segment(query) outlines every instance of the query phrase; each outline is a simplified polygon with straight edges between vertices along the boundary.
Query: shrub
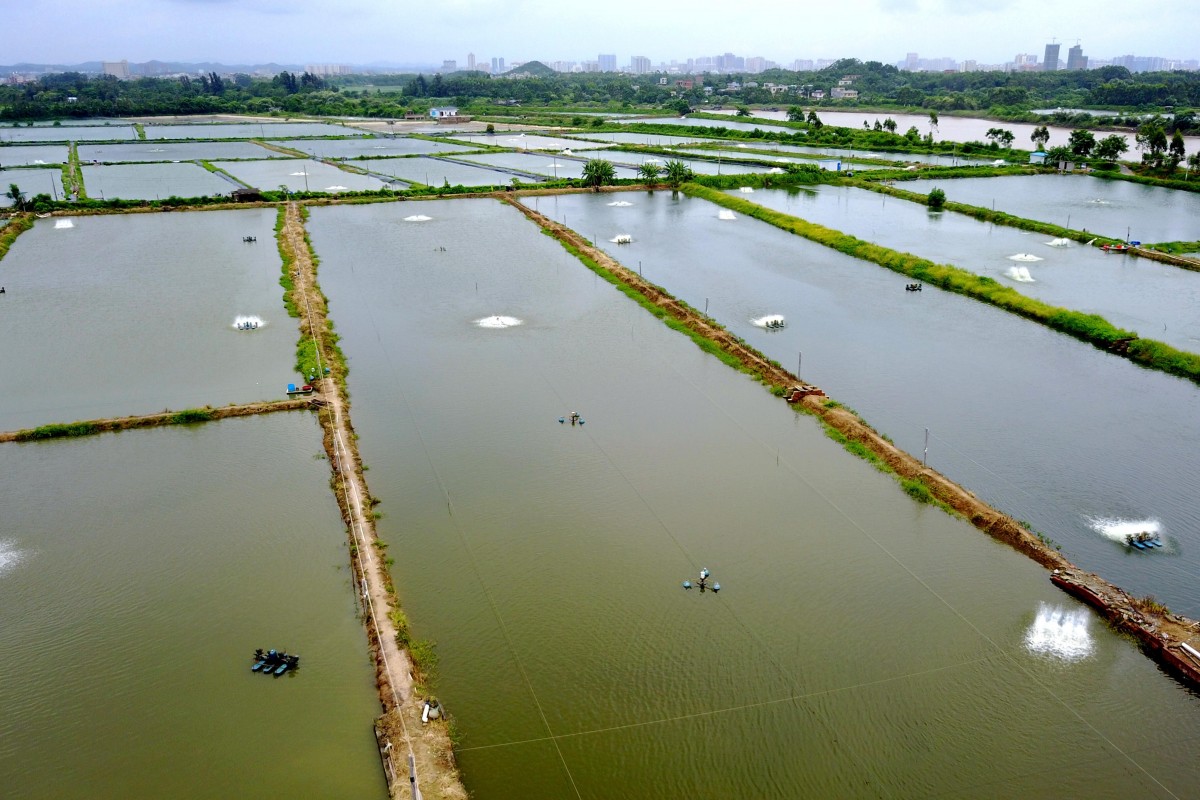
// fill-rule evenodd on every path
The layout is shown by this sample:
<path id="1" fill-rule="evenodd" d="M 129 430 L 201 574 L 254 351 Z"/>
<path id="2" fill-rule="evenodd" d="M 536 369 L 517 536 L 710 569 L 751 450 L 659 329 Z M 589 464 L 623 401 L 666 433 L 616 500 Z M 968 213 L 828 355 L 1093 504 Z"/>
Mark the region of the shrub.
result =
<path id="1" fill-rule="evenodd" d="M 940 210 L 944 207 L 946 200 L 945 192 L 939 188 L 935 188 L 929 192 L 927 199 L 927 204 L 930 209 L 936 210 Z"/>

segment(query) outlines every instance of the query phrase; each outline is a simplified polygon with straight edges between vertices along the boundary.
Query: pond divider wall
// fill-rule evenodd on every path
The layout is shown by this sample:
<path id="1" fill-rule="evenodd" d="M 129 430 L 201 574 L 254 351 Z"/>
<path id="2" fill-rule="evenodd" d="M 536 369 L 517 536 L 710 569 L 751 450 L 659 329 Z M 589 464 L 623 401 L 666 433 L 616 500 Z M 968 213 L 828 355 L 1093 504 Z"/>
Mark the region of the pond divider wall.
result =
<path id="1" fill-rule="evenodd" d="M 821 393 L 812 392 L 792 405 L 819 418 L 829 435 L 882 470 L 893 474 L 909 494 L 918 499 L 927 492 L 942 508 L 969 521 L 972 525 L 1051 570 L 1054 583 L 1091 603 L 1109 621 L 1119 621 L 1118 629 L 1136 636 L 1146 652 L 1191 686 L 1200 688 L 1200 668 L 1187 669 L 1188 657 L 1182 644 L 1200 648 L 1200 623 L 1174 614 L 1150 600 L 1137 600 L 1098 576 L 1078 569 L 1055 549 L 1012 518 L 980 500 L 976 496 L 886 440 L 864 420 Z M 514 206 L 592 269 L 627 294 L 635 294 L 672 328 L 685 330 L 694 339 L 703 339 L 702 348 L 759 379 L 778 395 L 786 394 L 785 388 L 801 384 L 800 379 L 743 342 L 712 319 L 675 298 L 590 244 L 584 237 L 508 196 L 504 200 Z M 1071 590 L 1067 584 L 1088 587 L 1086 595 Z M 740 200 L 735 207 L 750 215 Z"/>

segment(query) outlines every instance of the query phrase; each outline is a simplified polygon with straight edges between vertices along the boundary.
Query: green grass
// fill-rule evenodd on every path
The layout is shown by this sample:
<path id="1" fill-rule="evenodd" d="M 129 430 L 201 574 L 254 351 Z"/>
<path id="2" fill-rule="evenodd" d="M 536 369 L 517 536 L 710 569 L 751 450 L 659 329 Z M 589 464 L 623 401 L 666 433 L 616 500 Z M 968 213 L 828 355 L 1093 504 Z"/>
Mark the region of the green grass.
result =
<path id="1" fill-rule="evenodd" d="M 2 260 L 20 234 L 32 228 L 34 224 L 34 216 L 22 214 L 12 218 L 4 228 L 0 230 L 0 260 Z"/>
<path id="2" fill-rule="evenodd" d="M 64 438 L 88 436 L 100 432 L 100 428 L 95 424 L 88 422 L 76 422 L 61 424 L 49 424 L 32 429 L 20 430 L 15 437 L 18 442 L 42 440 L 56 438 Z"/>
<path id="3" fill-rule="evenodd" d="M 190 424 L 211 421 L 214 416 L 211 409 L 187 409 L 176 413 L 170 419 L 170 424 Z"/>

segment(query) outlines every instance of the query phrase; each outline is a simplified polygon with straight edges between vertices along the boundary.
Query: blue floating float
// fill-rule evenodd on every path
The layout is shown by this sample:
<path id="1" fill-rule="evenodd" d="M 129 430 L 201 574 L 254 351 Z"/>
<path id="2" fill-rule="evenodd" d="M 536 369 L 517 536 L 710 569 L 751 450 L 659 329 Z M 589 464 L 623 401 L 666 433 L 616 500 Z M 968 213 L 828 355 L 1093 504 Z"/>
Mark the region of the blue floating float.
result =
<path id="1" fill-rule="evenodd" d="M 560 424 L 564 424 L 565 422 L 565 418 L 561 417 L 557 419 Z"/>
<path id="2" fill-rule="evenodd" d="M 690 581 L 686 580 L 684 581 L 683 581 L 682 585 L 685 590 L 692 588 L 692 584 Z"/>

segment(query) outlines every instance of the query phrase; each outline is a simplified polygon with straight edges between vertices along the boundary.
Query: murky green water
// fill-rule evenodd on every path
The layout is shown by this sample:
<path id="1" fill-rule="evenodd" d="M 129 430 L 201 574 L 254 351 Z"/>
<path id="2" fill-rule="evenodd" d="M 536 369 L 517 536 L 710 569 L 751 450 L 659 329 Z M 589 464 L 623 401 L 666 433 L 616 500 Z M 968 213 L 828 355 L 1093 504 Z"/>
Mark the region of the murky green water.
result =
<path id="1" fill-rule="evenodd" d="M 1200 391 L 1193 384 L 1155 372 L 989 306 L 928 287 L 921 293 L 904 292 L 906 277 L 815 244 L 753 219 L 722 220 L 715 205 L 660 192 L 651 194 L 579 195 L 531 199 L 538 209 L 595 239 L 622 261 L 698 309 L 703 309 L 762 352 L 793 369 L 802 359 L 803 375 L 857 411 L 909 453 L 922 454 L 926 427 L 930 429 L 929 464 L 1058 543 L 1069 558 L 1139 596 L 1152 594 L 1184 614 L 1200 615 L 1194 584 L 1200 513 L 1193 499 L 1200 488 L 1200 468 L 1194 456 L 1200 433 L 1185 422 L 1200 416 Z M 1117 524 L 1160 531 L 1168 547 L 1151 555 L 1130 548 L 1103 534 Z M 768 314 L 784 314 L 788 327 L 778 331 L 764 330 L 751 322 Z M 631 234 L 632 244 L 611 245 L 612 232 Z"/>
<path id="2" fill-rule="evenodd" d="M 1112 254 L 1074 242 L 1060 242 L 1049 236 L 986 223 L 950 212 L 932 212 L 922 205 L 855 188 L 824 185 L 804 188 L 798 191 L 760 190 L 749 196 L 733 193 L 739 197 L 898 250 L 953 265 L 990 278 L 1049 304 L 1103 316 L 1115 325 L 1188 351 L 1200 351 L 1200 274 L 1150 260 Z"/>
<path id="3" fill-rule="evenodd" d="M 381 535 L 392 544 L 398 588 L 418 636 L 436 639 L 441 659 L 439 692 L 465 735 L 459 759 L 476 797 L 1059 797 L 1093 791 L 1163 797 L 1187 794 L 1194 774 L 1190 742 L 1200 731 L 1195 699 L 1050 585 L 1044 570 L 939 511 L 914 504 L 886 477 L 841 451 L 814 424 L 668 329 L 579 264 L 515 212 L 489 200 L 422 203 L 426 223 L 405 223 L 409 205 L 313 209 L 310 225 L 325 291 L 350 361 L 354 416 L 373 494 L 383 498 Z M 715 264 L 729 246 L 702 221 L 663 201 L 638 199 L 637 216 L 678 231 L 671 244 L 695 268 L 688 238 Z M 1057 607 L 1075 623 L 1056 626 L 1051 639 L 1081 634 L 1091 653 L 1075 661 L 1031 652 L 1025 637 Z M 559 215 L 599 220 L 592 207 L 613 197 L 589 196 L 560 205 Z M 724 587 L 718 596 L 679 588 L 704 565 Z M 477 324 L 495 314 L 520 318 L 524 324 L 499 330 Z M 556 422 L 571 409 L 584 415 L 583 428 Z M 751 271 L 727 277 L 751 287 L 760 277 Z M 775 242 L 760 238 L 752 256 L 768 256 Z"/>
<path id="4" fill-rule="evenodd" d="M 275 211 L 251 210 L 45 218 L 20 236 L 0 264 L 0 285 L 7 287 L 0 299 L 0 341 L 4 342 L 6 387 L 0 394 L 0 431 L 50 423 L 278 398 L 292 380 L 297 326 L 284 310 L 279 282 L 281 266 L 273 232 Z M 237 316 L 257 316 L 265 323 L 254 331 L 237 331 Z M 257 236 L 256 244 L 242 243 L 246 235 Z"/>
<path id="5" fill-rule="evenodd" d="M 193 428 L 163 428 L 51 443 L 0 446 L 0 508 L 0 765 L 4 798 L 133 797 L 216 798 L 267 796 L 367 798 L 385 795 L 371 723 L 379 711 L 362 625 L 357 621 L 342 522 L 327 486 L 328 465 L 312 457 L 320 451 L 320 431 L 312 415 L 300 413 L 220 422 Z M 300 671 L 275 678 L 249 672 L 256 647 L 281 648 L 301 654 Z"/>

